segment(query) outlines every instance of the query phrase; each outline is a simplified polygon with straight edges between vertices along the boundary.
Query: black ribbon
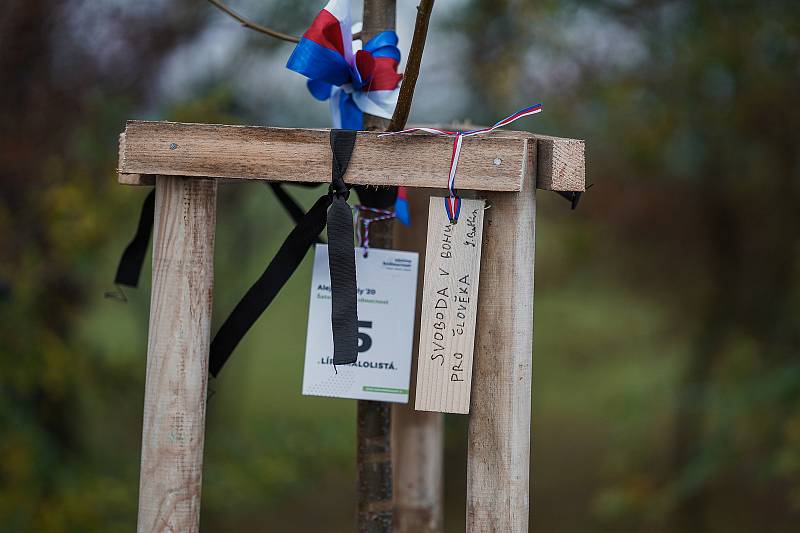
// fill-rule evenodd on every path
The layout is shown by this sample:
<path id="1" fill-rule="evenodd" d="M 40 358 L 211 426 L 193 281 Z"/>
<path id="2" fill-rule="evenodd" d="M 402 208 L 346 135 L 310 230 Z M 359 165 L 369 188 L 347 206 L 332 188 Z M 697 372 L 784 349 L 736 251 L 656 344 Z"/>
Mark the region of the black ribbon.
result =
<path id="1" fill-rule="evenodd" d="M 330 205 L 330 195 L 322 195 L 287 237 L 279 250 L 259 279 L 253 284 L 228 317 L 215 335 L 210 347 L 209 370 L 215 378 L 239 342 L 272 301 L 297 268 L 311 246 L 325 227 L 328 206 Z"/>
<path id="2" fill-rule="evenodd" d="M 284 189 L 280 183 L 270 182 L 268 184 L 281 204 L 296 224 L 299 224 L 305 215 L 305 213 L 302 209 Z M 315 187 L 319 185 L 318 183 L 306 184 L 299 184 L 301 186 L 310 186 Z M 317 243 L 325 243 L 319 236 L 316 240 Z"/>
<path id="3" fill-rule="evenodd" d="M 349 191 L 343 179 L 349 163 L 355 143 L 356 134 L 355 130 L 331 130 L 330 142 L 333 154 L 331 191 L 332 202 L 328 212 L 329 265 L 331 280 L 332 313 L 331 320 L 334 346 L 333 365 L 353 364 L 357 358 L 358 336 L 357 304 L 353 220 L 351 208 L 346 201 L 349 195 Z"/>
<path id="4" fill-rule="evenodd" d="M 273 191 L 297 224 L 284 241 L 281 247 L 264 272 L 245 294 L 217 332 L 210 346 L 209 370 L 213 377 L 217 375 L 245 334 L 271 303 L 302 261 L 310 247 L 317 242 L 322 242 L 319 236 L 327 224 L 328 230 L 332 299 L 332 325 L 334 345 L 333 365 L 348 364 L 357 361 L 358 330 L 355 262 L 352 213 L 347 201 L 349 190 L 343 179 L 355 145 L 356 132 L 352 130 L 332 130 L 330 139 L 333 156 L 331 185 L 328 194 L 321 196 L 307 213 L 303 214 L 302 210 L 278 184 L 272 184 Z M 136 234 L 122 255 L 114 283 L 136 287 L 153 227 L 155 193 L 153 189 L 144 202 Z"/>
<path id="5" fill-rule="evenodd" d="M 154 219 L 155 188 L 146 197 L 141 210 L 137 230 L 133 238 L 124 251 L 120 260 L 114 281 L 115 285 L 123 285 L 131 287 L 137 286 L 152 231 Z"/>
<path id="6" fill-rule="evenodd" d="M 317 241 L 327 222 L 329 243 L 329 264 L 331 272 L 332 302 L 332 325 L 334 341 L 334 365 L 356 362 L 358 341 L 356 299 L 355 262 L 353 243 L 352 211 L 346 201 L 350 192 L 343 180 L 355 143 L 355 131 L 345 130 L 331 130 L 331 145 L 333 152 L 332 182 L 328 194 L 320 197 L 311 209 L 300 219 L 262 275 L 251 287 L 223 324 L 212 341 L 210 350 L 209 371 L 215 378 L 235 348 L 250 328 L 266 309 L 297 268 L 312 244 Z"/>
<path id="7" fill-rule="evenodd" d="M 554 191 L 571 203 L 571 209 L 574 210 L 577 208 L 580 199 L 582 195 L 582 192 L 576 191 Z"/>

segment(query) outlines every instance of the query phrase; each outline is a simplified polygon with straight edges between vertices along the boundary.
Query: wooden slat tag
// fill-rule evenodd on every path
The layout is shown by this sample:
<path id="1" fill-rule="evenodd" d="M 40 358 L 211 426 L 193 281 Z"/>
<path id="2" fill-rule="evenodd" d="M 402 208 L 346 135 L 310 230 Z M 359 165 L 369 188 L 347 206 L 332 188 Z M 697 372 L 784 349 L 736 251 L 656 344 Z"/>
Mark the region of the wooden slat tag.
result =
<path id="1" fill-rule="evenodd" d="M 421 319 L 415 408 L 419 410 L 467 414 L 469 410 L 473 360 L 484 211 L 485 200 L 463 199 L 458 224 L 451 224 L 446 214 L 443 197 L 430 197 Z"/>

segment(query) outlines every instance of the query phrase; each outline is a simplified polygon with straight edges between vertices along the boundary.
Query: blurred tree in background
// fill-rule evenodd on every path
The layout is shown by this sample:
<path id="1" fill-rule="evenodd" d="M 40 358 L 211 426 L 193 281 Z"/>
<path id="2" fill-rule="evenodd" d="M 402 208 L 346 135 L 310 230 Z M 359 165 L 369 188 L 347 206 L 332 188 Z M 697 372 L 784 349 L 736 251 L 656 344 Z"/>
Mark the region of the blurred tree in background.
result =
<path id="1" fill-rule="evenodd" d="M 137 408 L 126 400 L 141 382 L 135 359 L 106 361 L 75 343 L 79 322 L 88 302 L 97 295 L 88 291 L 95 276 L 108 277 L 96 264 L 111 237 L 108 230 L 123 216 L 133 216 L 135 207 L 114 189 L 115 130 L 143 99 L 165 53 L 192 36 L 200 20 L 182 3 L 163 16 L 153 17 L 145 2 L 124 12 L 112 3 L 29 0 L 4 2 L 0 19 L 0 70 L 3 79 L 0 103 L 0 181 L 3 190 L 0 211 L 0 281 L 4 288 L 1 303 L 0 416 L 0 528 L 10 531 L 111 531 L 115 523 L 129 522 L 135 510 L 131 481 L 137 474 L 132 462 L 115 463 L 116 453 L 136 454 L 137 444 L 120 439 L 115 413 Z M 87 426 L 106 426 L 108 439 L 91 441 L 86 431 Z"/>
<path id="2" fill-rule="evenodd" d="M 555 195 L 540 194 L 538 228 L 532 524 L 541 531 L 793 531 L 800 516 L 800 208 L 799 107 L 793 102 L 800 86 L 800 14 L 796 1 L 438 0 L 412 119 L 438 123 L 464 118 L 488 124 L 524 105 L 542 101 L 546 112 L 519 127 L 587 140 L 588 180 L 595 184 L 574 213 Z M 129 531 L 135 521 L 150 268 L 126 304 L 103 298 L 146 191 L 116 185 L 116 138 L 128 118 L 304 126 L 326 126 L 326 105 L 312 103 L 299 78 L 282 69 L 291 47 L 242 29 L 199 0 L 6 0 L 0 21 L 0 385 L 0 531 Z M 209 404 L 203 512 L 205 530 L 235 530 L 350 531 L 353 523 L 353 403 L 299 396 L 309 271 L 307 261 L 242 345 L 218 382 Z M 254 184 L 221 188 L 214 316 L 217 326 L 278 246 L 290 225 L 266 189 Z M 463 530 L 464 417 L 451 417 L 447 437 L 447 530 Z M 323 2 L 243 1 L 230 3 L 257 20 L 299 34 Z M 414 2 L 402 3 L 398 24 L 412 24 Z"/>

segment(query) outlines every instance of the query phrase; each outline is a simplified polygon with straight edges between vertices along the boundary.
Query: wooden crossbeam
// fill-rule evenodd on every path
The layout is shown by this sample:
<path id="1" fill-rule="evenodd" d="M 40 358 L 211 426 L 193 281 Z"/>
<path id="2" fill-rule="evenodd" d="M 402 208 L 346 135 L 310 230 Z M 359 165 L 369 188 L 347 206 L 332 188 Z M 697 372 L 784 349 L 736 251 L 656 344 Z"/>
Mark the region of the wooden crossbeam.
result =
<path id="1" fill-rule="evenodd" d="M 134 185 L 152 184 L 154 175 L 218 178 L 230 180 L 253 180 L 299 182 L 327 182 L 330 178 L 331 156 L 328 129 L 300 129 L 145 121 L 128 121 L 125 132 L 120 136 L 119 159 L 119 183 Z M 558 191 L 583 191 L 585 187 L 584 141 L 559 138 L 517 131 L 500 131 L 465 139 L 458 167 L 458 189 L 505 192 L 520 191 L 527 172 L 534 168 L 529 160 L 536 160 L 537 188 Z M 356 147 L 345 178 L 350 184 L 441 188 L 445 186 L 449 169 L 452 139 L 422 134 L 381 137 L 376 132 L 359 132 Z"/>

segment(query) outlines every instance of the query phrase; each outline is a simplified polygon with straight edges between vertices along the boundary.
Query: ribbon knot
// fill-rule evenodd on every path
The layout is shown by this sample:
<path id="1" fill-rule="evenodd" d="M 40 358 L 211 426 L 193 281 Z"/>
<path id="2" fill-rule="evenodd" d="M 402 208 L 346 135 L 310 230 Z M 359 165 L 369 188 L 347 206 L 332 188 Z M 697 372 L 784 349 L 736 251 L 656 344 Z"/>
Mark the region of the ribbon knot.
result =
<path id="1" fill-rule="evenodd" d="M 349 189 L 345 183 L 343 177 L 349 165 L 356 139 L 356 132 L 353 130 L 332 130 L 330 140 L 332 152 L 332 181 L 329 190 L 330 194 L 343 198 L 345 201 L 349 196 Z"/>
<path id="2" fill-rule="evenodd" d="M 307 85 L 311 95 L 320 100 L 330 100 L 334 128 L 363 130 L 363 112 L 385 118 L 391 118 L 398 96 L 398 83 L 403 76 L 396 71 L 401 57 L 397 46 L 398 38 L 394 31 L 383 31 L 371 39 L 360 50 L 352 41 L 350 6 L 349 0 L 331 0 L 318 15 L 300 40 L 288 61 L 287 67 L 309 78 Z"/>

